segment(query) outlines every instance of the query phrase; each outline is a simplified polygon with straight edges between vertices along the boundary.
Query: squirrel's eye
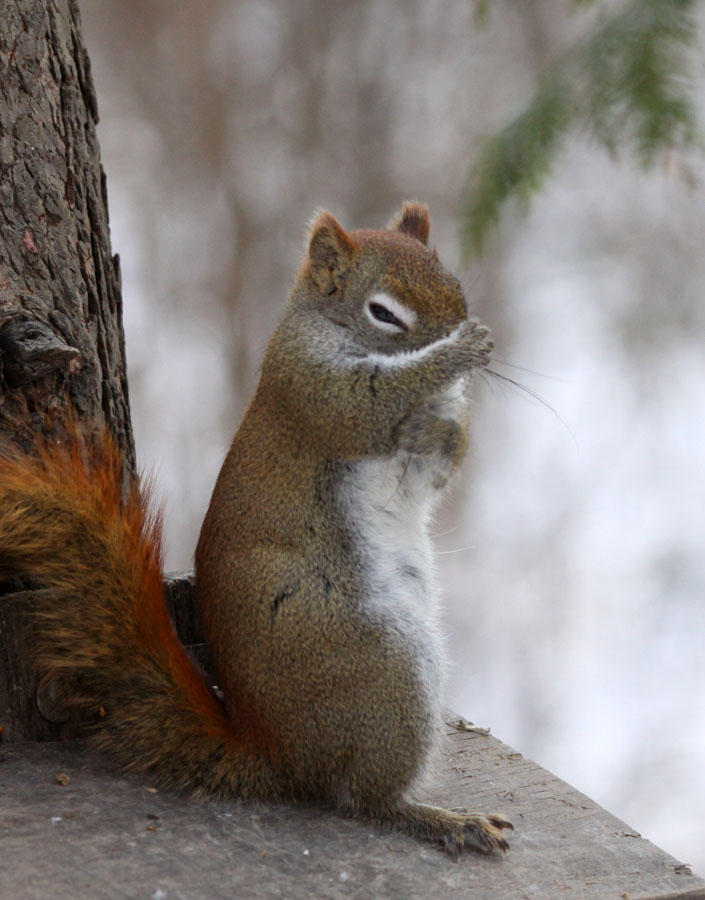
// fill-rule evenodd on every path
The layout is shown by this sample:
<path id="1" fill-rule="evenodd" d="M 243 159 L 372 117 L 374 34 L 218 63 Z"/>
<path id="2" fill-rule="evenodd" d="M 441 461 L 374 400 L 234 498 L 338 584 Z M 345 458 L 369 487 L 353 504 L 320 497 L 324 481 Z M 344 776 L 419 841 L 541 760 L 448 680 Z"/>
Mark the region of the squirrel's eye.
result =
<path id="1" fill-rule="evenodd" d="M 385 307 L 377 303 L 370 303 L 370 310 L 373 316 L 379 321 L 393 324 L 402 329 L 406 330 L 406 326 L 389 310 Z"/>
<path id="2" fill-rule="evenodd" d="M 368 319 L 376 328 L 389 333 L 409 332 L 416 319 L 416 312 L 395 298 L 385 292 L 379 291 L 367 299 L 364 310 Z"/>

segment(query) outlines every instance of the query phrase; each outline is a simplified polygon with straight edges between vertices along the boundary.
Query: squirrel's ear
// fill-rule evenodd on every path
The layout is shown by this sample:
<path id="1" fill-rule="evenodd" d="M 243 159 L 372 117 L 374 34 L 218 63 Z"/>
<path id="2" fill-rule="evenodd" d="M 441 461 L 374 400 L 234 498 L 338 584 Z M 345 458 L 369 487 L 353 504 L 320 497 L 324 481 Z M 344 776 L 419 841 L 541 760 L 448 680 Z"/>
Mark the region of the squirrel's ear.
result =
<path id="1" fill-rule="evenodd" d="M 428 241 L 430 229 L 430 221 L 429 210 L 427 206 L 417 201 L 408 201 L 403 204 L 402 208 L 389 223 L 388 229 L 398 231 L 418 240 L 425 245 Z"/>
<path id="2" fill-rule="evenodd" d="M 324 210 L 316 215 L 310 227 L 308 257 L 309 268 L 312 279 L 323 294 L 332 294 L 342 283 L 345 274 L 357 250 L 357 245 L 330 213 Z"/>

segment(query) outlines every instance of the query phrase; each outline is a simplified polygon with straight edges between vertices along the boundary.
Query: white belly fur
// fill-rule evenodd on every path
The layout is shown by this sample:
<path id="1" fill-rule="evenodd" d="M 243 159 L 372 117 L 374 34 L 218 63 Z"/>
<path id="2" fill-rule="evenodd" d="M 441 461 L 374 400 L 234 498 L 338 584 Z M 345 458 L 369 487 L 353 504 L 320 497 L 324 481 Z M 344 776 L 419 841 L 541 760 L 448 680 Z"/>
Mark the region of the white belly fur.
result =
<path id="1" fill-rule="evenodd" d="M 418 659 L 420 680 L 431 702 L 439 702 L 443 677 L 443 644 L 438 623 L 437 594 L 431 544 L 428 527 L 435 491 L 432 487 L 430 473 L 424 469 L 420 458 L 401 453 L 392 458 L 374 458 L 357 461 L 345 485 L 345 504 L 365 562 L 367 591 L 362 601 L 366 612 L 376 619 L 402 644 L 411 650 L 411 657 Z"/>
<path id="2" fill-rule="evenodd" d="M 433 455 L 420 457 L 399 450 L 395 456 L 363 459 L 353 462 L 341 484 L 340 498 L 365 567 L 367 590 L 362 602 L 364 611 L 409 651 L 408 657 L 417 661 L 419 679 L 433 715 L 439 710 L 445 675 L 445 650 L 439 620 L 438 595 L 431 538 L 429 532 L 433 511 L 443 493 L 433 486 L 439 473 L 447 467 L 447 461 Z M 437 417 L 459 420 L 466 410 L 465 393 L 467 382 L 463 379 L 433 399 L 428 407 Z"/>

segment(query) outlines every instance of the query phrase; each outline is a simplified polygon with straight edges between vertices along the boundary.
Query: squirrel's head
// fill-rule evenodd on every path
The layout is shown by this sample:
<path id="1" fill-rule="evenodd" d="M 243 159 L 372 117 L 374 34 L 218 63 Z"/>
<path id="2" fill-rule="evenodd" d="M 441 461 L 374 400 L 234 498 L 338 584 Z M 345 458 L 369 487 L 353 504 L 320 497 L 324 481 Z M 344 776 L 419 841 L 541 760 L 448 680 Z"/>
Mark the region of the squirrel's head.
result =
<path id="1" fill-rule="evenodd" d="M 465 300 L 459 281 L 443 268 L 435 251 L 427 246 L 430 225 L 428 207 L 416 202 L 407 202 L 385 229 L 346 231 L 328 211 L 320 211 L 310 226 L 307 256 L 298 273 L 291 300 L 297 308 L 314 309 L 330 320 L 343 327 L 363 346 L 386 353 L 417 349 L 452 332 L 468 316 Z"/>

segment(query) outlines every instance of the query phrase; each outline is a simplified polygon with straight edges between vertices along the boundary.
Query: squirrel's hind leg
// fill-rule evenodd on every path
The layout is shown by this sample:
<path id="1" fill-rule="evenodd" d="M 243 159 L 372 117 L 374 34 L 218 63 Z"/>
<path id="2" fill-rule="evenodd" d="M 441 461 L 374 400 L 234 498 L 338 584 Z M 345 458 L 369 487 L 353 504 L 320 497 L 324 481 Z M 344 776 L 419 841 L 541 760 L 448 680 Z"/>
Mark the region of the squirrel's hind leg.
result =
<path id="1" fill-rule="evenodd" d="M 356 815 L 368 817 L 382 824 L 389 824 L 396 830 L 421 838 L 441 843 L 448 852 L 457 856 L 464 847 L 487 854 L 496 851 L 507 851 L 509 847 L 502 833 L 504 829 L 514 830 L 512 824 L 502 816 L 494 814 L 458 813 L 441 808 L 400 800 L 399 802 L 384 809 L 357 810 Z"/>

